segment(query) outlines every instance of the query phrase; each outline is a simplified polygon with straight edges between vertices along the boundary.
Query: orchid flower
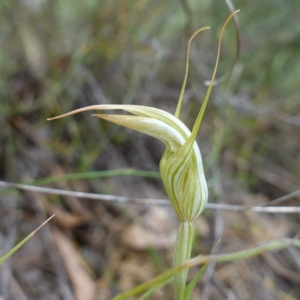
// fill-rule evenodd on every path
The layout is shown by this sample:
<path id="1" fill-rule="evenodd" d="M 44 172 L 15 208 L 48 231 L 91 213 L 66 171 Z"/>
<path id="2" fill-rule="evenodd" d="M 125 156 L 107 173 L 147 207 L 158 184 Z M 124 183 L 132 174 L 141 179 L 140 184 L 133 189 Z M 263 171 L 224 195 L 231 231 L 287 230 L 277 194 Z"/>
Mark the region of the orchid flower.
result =
<path id="1" fill-rule="evenodd" d="M 195 36 L 202 31 L 209 29 L 209 27 L 204 27 L 195 32 L 188 42 L 185 75 L 175 115 L 173 115 L 165 111 L 151 107 L 135 105 L 94 105 L 75 110 L 65 114 L 47 120 L 51 120 L 61 118 L 81 112 L 93 110 L 122 110 L 132 114 L 130 115 L 93 114 L 92 115 L 120 125 L 147 134 L 156 138 L 163 142 L 166 148 L 160 162 L 160 171 L 163 182 L 169 198 L 180 222 L 175 251 L 175 266 L 179 266 L 186 262 L 190 256 L 192 241 L 192 221 L 204 210 L 207 203 L 208 196 L 208 192 L 200 150 L 197 144 L 196 139 L 207 104 L 215 78 L 220 54 L 221 41 L 224 30 L 229 21 L 237 11 L 236 11 L 226 21 L 221 31 L 219 39 L 217 56 L 215 66 L 211 80 L 201 108 L 191 132 L 187 127 L 179 118 L 185 90 L 188 75 L 189 63 L 190 45 Z M 175 276 L 175 294 L 176 299 L 183 299 L 184 290 L 187 274 L 187 270 L 183 270 L 180 274 Z"/>
<path id="2" fill-rule="evenodd" d="M 94 105 L 75 110 L 47 120 L 52 120 L 69 116 L 81 112 L 93 110 L 122 110 L 130 113 L 133 115 L 126 115 L 96 114 L 92 115 L 119 125 L 147 134 L 156 138 L 163 142 L 167 146 L 160 162 L 160 168 L 161 176 L 169 198 L 177 215 L 180 222 L 191 222 L 203 211 L 206 205 L 208 196 L 207 187 L 200 150 L 195 140 L 199 129 L 212 87 L 216 72 L 219 58 L 221 38 L 224 30 L 225 24 L 220 35 L 217 59 L 212 78 L 202 106 L 191 132 L 184 123 L 179 118 L 181 108 L 188 75 L 189 63 L 190 44 L 196 35 L 202 31 L 209 29 L 209 27 L 204 27 L 195 32 L 188 42 L 185 76 L 178 103 L 175 116 L 165 111 L 151 107 L 136 105 L 117 105 L 111 104 L 99 105 Z"/>

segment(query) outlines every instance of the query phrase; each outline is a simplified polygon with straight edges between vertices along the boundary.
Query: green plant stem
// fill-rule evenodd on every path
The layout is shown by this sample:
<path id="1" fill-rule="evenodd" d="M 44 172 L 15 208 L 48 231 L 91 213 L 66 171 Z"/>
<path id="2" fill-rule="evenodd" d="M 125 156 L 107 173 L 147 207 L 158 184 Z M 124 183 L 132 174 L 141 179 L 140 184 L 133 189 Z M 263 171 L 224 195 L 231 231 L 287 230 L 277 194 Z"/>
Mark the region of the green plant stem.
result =
<path id="1" fill-rule="evenodd" d="M 191 253 L 192 244 L 193 238 L 193 227 L 192 223 L 188 222 L 182 222 L 179 226 L 175 248 L 174 265 L 175 269 L 185 264 L 189 261 Z M 178 273 L 175 276 L 175 300 L 183 300 L 185 293 L 186 283 L 188 272 L 188 268 L 187 268 Z"/>

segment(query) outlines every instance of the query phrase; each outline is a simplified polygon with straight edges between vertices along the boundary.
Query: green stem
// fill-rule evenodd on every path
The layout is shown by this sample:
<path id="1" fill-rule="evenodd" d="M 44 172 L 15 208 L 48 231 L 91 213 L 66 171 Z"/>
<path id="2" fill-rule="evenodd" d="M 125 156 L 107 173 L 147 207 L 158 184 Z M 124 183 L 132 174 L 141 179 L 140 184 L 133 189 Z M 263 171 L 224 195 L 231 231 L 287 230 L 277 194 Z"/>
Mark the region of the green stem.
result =
<path id="1" fill-rule="evenodd" d="M 188 222 L 182 222 L 179 226 L 176 243 L 175 248 L 174 267 L 177 268 L 185 264 L 189 261 L 191 253 L 192 244 L 193 238 L 193 228 L 192 223 Z M 185 291 L 188 272 L 188 268 L 187 268 L 178 273 L 175 276 L 175 300 L 183 300 L 184 298 Z"/>

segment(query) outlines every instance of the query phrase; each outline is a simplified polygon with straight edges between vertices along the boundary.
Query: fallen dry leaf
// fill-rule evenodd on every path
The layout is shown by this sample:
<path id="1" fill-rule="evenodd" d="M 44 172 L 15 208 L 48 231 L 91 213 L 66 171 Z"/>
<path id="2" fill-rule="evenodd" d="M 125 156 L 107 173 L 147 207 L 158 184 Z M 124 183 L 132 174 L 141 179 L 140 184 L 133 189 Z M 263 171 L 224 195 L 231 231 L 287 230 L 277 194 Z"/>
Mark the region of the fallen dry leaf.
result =
<path id="1" fill-rule="evenodd" d="M 136 250 L 144 250 L 150 247 L 153 247 L 157 249 L 167 249 L 171 247 L 171 246 L 175 244 L 176 236 L 176 229 L 170 232 L 160 233 L 154 232 L 149 229 L 144 228 L 135 224 L 128 227 L 123 236 L 123 242 L 129 247 Z"/>
<path id="2" fill-rule="evenodd" d="M 150 247 L 158 249 L 167 249 L 173 246 L 176 240 L 176 235 L 177 231 L 176 226 L 172 227 L 172 216 L 168 213 L 168 209 L 164 207 L 154 206 L 149 206 L 146 211 L 142 214 L 136 214 L 135 218 L 135 222 L 130 226 L 125 229 L 123 235 L 123 243 L 127 246 L 132 249 L 139 250 L 144 250 Z"/>
<path id="3" fill-rule="evenodd" d="M 57 206 L 56 206 L 51 208 L 51 212 L 56 215 L 55 221 L 59 226 L 65 229 L 68 229 L 76 227 L 86 223 L 87 221 L 88 220 L 84 217 L 73 214 L 68 212 L 64 210 L 61 207 Z"/>
<path id="4" fill-rule="evenodd" d="M 85 268 L 83 260 L 74 246 L 66 236 L 60 232 L 54 229 L 53 235 L 58 249 L 63 261 L 70 280 L 73 286 L 76 300 L 92 300 L 95 294 L 96 289 L 95 284 L 93 280 Z"/>

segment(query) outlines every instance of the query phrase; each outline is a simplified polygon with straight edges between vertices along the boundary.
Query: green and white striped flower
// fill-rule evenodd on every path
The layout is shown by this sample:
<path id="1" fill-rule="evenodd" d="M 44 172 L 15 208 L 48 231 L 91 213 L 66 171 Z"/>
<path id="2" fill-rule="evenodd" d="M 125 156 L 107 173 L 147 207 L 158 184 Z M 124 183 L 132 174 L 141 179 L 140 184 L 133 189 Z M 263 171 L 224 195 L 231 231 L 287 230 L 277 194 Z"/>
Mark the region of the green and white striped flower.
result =
<path id="1" fill-rule="evenodd" d="M 93 115 L 114 123 L 136 130 L 154 137 L 160 140 L 166 145 L 166 149 L 160 163 L 161 176 L 169 197 L 180 221 L 192 221 L 205 207 L 207 199 L 207 189 L 199 147 L 194 140 L 194 136 L 181 120 L 169 113 L 162 110 L 150 107 L 133 105 L 95 105 L 73 111 L 55 118 L 63 117 L 80 112 L 92 110 L 121 110 L 134 114 L 132 115 L 122 115 L 100 114 Z"/>
<path id="2" fill-rule="evenodd" d="M 230 19 L 238 12 L 236 10 L 227 20 L 222 29 L 219 40 L 217 57 L 213 75 L 202 105 L 192 130 L 191 132 L 179 118 L 181 108 L 188 74 L 190 45 L 194 37 L 201 31 L 208 29 L 208 26 L 198 30 L 191 38 L 188 44 L 185 76 L 176 111 L 174 115 L 162 110 L 150 107 L 133 105 L 94 105 L 79 109 L 60 116 L 49 119 L 50 120 L 64 117 L 84 111 L 97 110 L 122 110 L 131 114 L 129 115 L 95 114 L 95 116 L 149 135 L 161 140 L 165 144 L 166 149 L 160 162 L 160 170 L 162 179 L 168 195 L 180 222 L 175 248 L 174 263 L 175 268 L 181 267 L 189 260 L 191 252 L 193 237 L 193 229 L 192 222 L 204 209 L 207 203 L 208 195 L 207 187 L 200 150 L 196 142 L 196 139 L 215 78 L 220 52 L 221 39 L 225 28 Z M 186 285 L 188 270 L 186 268 L 175 274 L 175 299 L 179 300 L 188 299 Z"/>
<path id="3" fill-rule="evenodd" d="M 189 41 L 188 45 L 185 76 L 177 107 L 175 115 L 162 110 L 150 107 L 133 105 L 96 105 L 85 107 L 47 120 L 51 120 L 61 118 L 81 112 L 93 110 L 122 110 L 131 113 L 131 115 L 127 115 L 95 114 L 95 116 L 149 135 L 161 140 L 165 144 L 166 149 L 160 162 L 160 170 L 163 182 L 170 200 L 177 215 L 180 222 L 192 222 L 204 209 L 206 205 L 208 197 L 207 185 L 204 173 L 201 155 L 196 139 L 213 84 L 217 68 L 220 50 L 221 37 L 226 24 L 225 24 L 220 36 L 218 51 L 216 63 L 212 78 L 205 97 L 202 106 L 191 132 L 184 123 L 179 118 L 181 108 L 188 74 L 188 66 L 190 47 L 191 42 L 198 33 L 210 27 L 205 27 L 196 31 Z"/>

